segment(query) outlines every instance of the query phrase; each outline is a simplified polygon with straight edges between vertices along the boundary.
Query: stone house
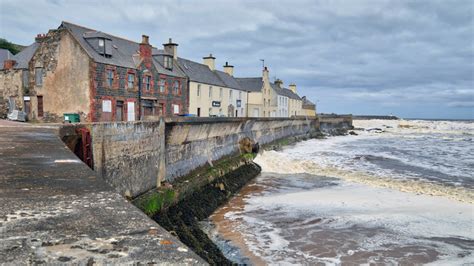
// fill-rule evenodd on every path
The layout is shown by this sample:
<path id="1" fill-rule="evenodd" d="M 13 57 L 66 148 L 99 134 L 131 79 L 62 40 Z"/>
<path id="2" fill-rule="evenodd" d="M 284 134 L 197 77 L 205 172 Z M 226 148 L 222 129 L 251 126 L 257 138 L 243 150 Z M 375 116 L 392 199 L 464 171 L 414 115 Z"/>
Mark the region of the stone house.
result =
<path id="1" fill-rule="evenodd" d="M 31 103 L 29 95 L 29 63 L 38 46 L 37 42 L 25 48 L 19 53 L 15 55 L 11 55 L 8 51 L 3 53 L 5 56 L 0 59 L 0 118 L 5 118 L 8 112 L 15 110 L 24 111 L 28 113 L 31 109 Z"/>
<path id="2" fill-rule="evenodd" d="M 215 57 L 211 54 L 203 58 L 203 63 L 199 63 L 186 59 L 178 57 L 178 62 L 183 72 L 188 76 L 189 82 L 189 113 L 201 117 L 219 116 L 232 117 L 247 117 L 247 91 L 243 89 L 233 76 L 233 67 L 227 63 L 223 67 L 223 71 L 215 69 Z"/>
<path id="3" fill-rule="evenodd" d="M 150 46 L 148 36 L 143 35 L 141 43 L 135 42 L 63 21 L 58 29 L 51 30 L 46 34 L 38 35 L 35 42 L 36 49 L 27 63 L 27 82 L 24 82 L 23 98 L 28 97 L 31 109 L 27 112 L 29 119 L 45 121 L 63 121 L 63 113 L 77 113 L 81 115 L 81 120 L 90 122 L 103 121 L 132 121 L 150 116 L 166 116 L 187 113 L 187 78 L 179 68 L 175 59 L 165 50 L 169 44 L 165 44 L 165 49 L 161 50 Z M 12 75 L 5 66 L 0 76 Z"/>

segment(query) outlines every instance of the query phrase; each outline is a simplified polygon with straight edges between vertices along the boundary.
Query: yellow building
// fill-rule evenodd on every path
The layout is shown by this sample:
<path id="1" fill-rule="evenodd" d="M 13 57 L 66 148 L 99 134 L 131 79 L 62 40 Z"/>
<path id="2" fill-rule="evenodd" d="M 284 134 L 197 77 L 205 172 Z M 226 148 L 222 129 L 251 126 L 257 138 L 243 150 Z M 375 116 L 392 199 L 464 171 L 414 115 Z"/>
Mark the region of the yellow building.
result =
<path id="1" fill-rule="evenodd" d="M 267 67 L 265 67 L 262 72 L 262 77 L 236 78 L 240 85 L 242 89 L 248 91 L 248 117 L 276 117 L 277 111 L 277 94 L 269 80 L 269 72 Z"/>
<path id="2" fill-rule="evenodd" d="M 215 58 L 212 54 L 203 58 L 203 64 L 182 58 L 178 58 L 178 62 L 181 68 L 189 78 L 189 114 L 195 115 L 201 117 L 212 117 L 216 116 L 223 117 L 247 117 L 247 112 L 246 108 L 247 102 L 247 91 L 244 90 L 233 76 L 233 67 L 226 62 L 223 71 L 215 70 Z"/>
<path id="3" fill-rule="evenodd" d="M 303 111 L 303 115 L 309 117 L 315 117 L 316 115 L 316 105 L 310 101 L 308 100 L 306 96 L 304 96 L 302 97 L 303 105 L 302 104 Z"/>

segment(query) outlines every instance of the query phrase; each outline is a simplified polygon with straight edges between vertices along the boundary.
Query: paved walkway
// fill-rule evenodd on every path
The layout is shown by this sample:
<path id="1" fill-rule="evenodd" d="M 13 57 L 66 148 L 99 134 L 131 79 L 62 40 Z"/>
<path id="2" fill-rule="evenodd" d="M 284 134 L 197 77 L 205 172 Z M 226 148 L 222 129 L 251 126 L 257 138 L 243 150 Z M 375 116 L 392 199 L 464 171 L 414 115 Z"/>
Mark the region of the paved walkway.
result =
<path id="1" fill-rule="evenodd" d="M 44 127 L 0 120 L 0 263 L 12 264 L 61 263 L 90 264 L 154 263 L 205 264 L 205 262 L 175 238 L 114 191 L 68 149 L 57 136 L 54 126 Z"/>

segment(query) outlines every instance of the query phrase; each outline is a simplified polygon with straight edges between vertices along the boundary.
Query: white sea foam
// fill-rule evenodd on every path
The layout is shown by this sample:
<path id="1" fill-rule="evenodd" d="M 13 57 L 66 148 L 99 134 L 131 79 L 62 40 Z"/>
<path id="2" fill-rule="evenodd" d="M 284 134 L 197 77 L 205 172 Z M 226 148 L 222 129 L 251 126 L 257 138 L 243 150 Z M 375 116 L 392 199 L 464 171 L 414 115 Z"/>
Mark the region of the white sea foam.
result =
<path id="1" fill-rule="evenodd" d="M 417 259 L 436 260 L 434 264 L 448 265 L 470 263 L 474 260 L 473 240 L 474 232 L 474 180 L 472 174 L 474 163 L 473 131 L 474 122 L 373 120 L 367 121 L 355 120 L 356 128 L 382 128 L 384 133 L 356 129 L 358 136 L 333 137 L 322 140 L 308 140 L 279 151 L 266 151 L 258 155 L 255 160 L 262 168 L 263 173 L 255 185 L 261 187 L 258 193 L 244 196 L 245 205 L 243 209 L 225 214 L 225 218 L 236 222 L 235 230 L 241 233 L 249 250 L 270 264 L 339 264 L 365 256 L 361 263 L 384 263 L 397 264 L 405 262 L 416 263 Z"/>
<path id="2" fill-rule="evenodd" d="M 282 174 L 294 174 L 303 173 L 340 178 L 348 181 L 355 182 L 378 187 L 395 189 L 403 192 L 407 192 L 438 196 L 442 196 L 464 202 L 474 203 L 474 196 L 472 190 L 461 187 L 444 186 L 440 184 L 432 183 L 422 180 L 396 179 L 388 177 L 372 175 L 361 171 L 356 171 L 340 169 L 329 166 L 321 166 L 313 161 L 307 160 L 293 160 L 287 154 L 274 151 L 269 151 L 261 154 L 256 157 L 255 162 L 261 166 L 263 172 L 277 173 Z"/>

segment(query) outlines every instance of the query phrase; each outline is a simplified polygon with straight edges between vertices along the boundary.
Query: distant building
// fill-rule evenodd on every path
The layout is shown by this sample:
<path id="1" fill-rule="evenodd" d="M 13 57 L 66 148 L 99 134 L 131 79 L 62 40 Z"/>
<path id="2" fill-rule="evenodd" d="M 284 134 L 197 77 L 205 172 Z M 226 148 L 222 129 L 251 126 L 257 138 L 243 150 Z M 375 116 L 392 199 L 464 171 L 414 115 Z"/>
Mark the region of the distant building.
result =
<path id="1" fill-rule="evenodd" d="M 309 100 L 308 100 L 306 96 L 303 96 L 302 98 L 303 104 L 302 102 L 303 115 L 309 117 L 315 117 L 316 115 L 316 105 Z"/>

